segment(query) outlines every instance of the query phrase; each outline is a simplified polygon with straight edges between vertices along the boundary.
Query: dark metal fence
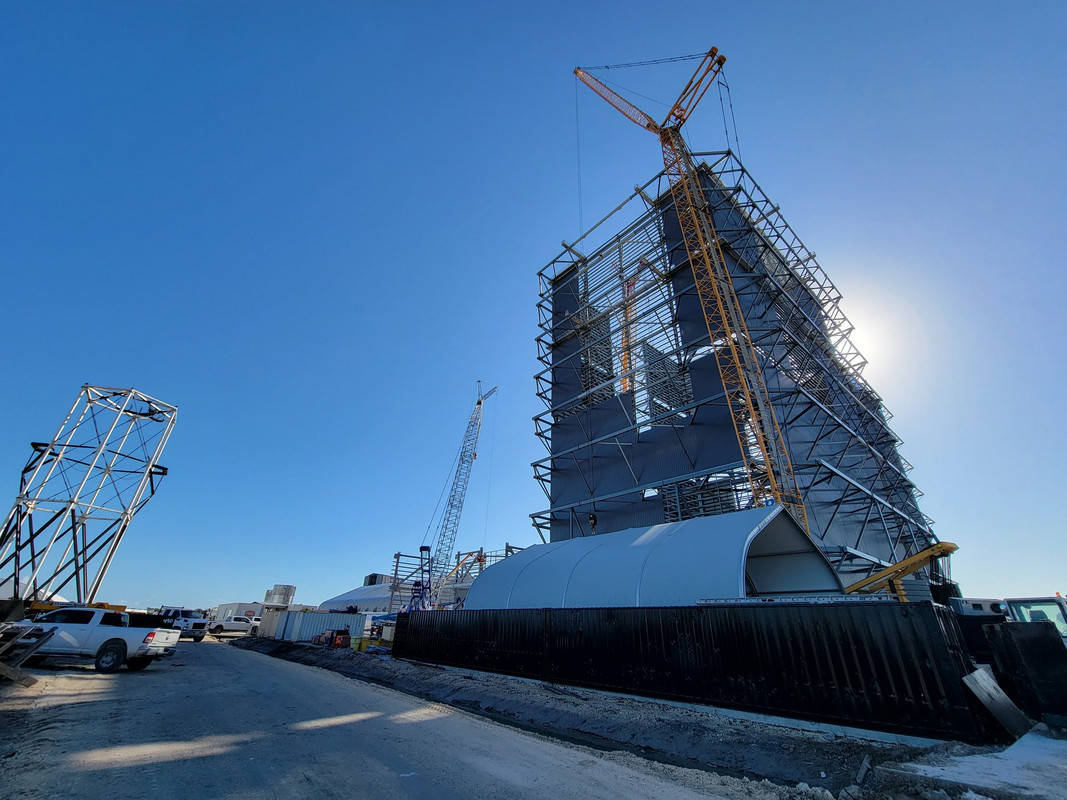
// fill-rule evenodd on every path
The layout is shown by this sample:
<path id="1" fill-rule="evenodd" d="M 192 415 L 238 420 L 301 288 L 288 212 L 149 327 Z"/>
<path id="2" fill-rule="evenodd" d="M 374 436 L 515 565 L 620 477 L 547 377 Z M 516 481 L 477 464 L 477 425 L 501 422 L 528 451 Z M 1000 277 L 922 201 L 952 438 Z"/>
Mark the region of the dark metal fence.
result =
<path id="1" fill-rule="evenodd" d="M 950 610 L 928 603 L 866 602 L 825 604 L 779 602 L 668 608 L 496 610 L 415 613 L 398 617 L 394 654 L 402 658 L 503 673 L 547 681 L 934 738 L 988 741 L 1003 735 L 968 693 L 960 679 L 974 669 Z"/>

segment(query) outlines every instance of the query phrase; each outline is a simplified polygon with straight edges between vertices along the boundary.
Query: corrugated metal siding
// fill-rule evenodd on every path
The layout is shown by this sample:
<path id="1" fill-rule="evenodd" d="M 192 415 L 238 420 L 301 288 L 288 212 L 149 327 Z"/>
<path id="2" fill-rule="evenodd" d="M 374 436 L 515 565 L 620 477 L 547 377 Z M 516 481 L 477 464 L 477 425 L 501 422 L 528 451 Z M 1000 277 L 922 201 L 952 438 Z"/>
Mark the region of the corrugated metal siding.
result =
<path id="1" fill-rule="evenodd" d="M 394 653 L 400 657 L 516 675 L 550 681 L 927 737 L 987 741 L 1002 734 L 972 701 L 960 679 L 974 670 L 950 611 L 930 603 L 863 602 L 818 604 L 778 602 L 675 608 L 498 610 L 417 613 L 399 616 Z"/>
<path id="2" fill-rule="evenodd" d="M 283 640 L 298 642 L 308 642 L 316 635 L 326 631 L 343 629 L 347 625 L 352 635 L 358 637 L 362 635 L 366 625 L 367 615 L 338 612 L 274 612 L 279 616 L 272 632 L 267 633 L 268 618 L 265 614 L 261 628 L 261 635 Z"/>
<path id="3" fill-rule="evenodd" d="M 257 635 L 269 638 L 274 638 L 277 630 L 286 612 L 275 610 L 265 610 L 262 615 L 261 622 L 258 629 Z"/>

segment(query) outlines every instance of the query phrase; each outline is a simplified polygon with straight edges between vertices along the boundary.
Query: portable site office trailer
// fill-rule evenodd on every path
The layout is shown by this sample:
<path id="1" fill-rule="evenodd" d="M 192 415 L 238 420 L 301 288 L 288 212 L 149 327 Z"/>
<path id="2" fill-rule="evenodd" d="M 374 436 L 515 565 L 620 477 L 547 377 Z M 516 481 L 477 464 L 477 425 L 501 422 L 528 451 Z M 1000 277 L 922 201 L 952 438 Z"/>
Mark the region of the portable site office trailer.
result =
<path id="1" fill-rule="evenodd" d="M 262 616 L 263 608 L 263 603 L 254 603 L 233 602 L 221 604 L 211 610 L 209 620 L 224 620 L 230 616 L 245 616 L 250 618 Z"/>

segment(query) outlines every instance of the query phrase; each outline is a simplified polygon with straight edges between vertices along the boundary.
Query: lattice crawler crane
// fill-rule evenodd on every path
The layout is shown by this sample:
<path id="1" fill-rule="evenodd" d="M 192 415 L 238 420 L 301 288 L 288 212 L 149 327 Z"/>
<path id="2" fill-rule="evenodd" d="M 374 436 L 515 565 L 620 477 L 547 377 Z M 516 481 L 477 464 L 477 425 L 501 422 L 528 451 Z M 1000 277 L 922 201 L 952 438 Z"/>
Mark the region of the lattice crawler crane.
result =
<path id="1" fill-rule="evenodd" d="M 452 569 L 451 561 L 466 493 L 473 464 L 477 456 L 476 448 L 480 432 L 484 402 L 498 390 L 495 386 L 483 395 L 479 381 L 477 401 L 471 413 L 461 445 L 455 473 L 445 509 L 435 539 L 435 544 L 430 568 L 429 607 L 435 607 L 446 576 Z"/>

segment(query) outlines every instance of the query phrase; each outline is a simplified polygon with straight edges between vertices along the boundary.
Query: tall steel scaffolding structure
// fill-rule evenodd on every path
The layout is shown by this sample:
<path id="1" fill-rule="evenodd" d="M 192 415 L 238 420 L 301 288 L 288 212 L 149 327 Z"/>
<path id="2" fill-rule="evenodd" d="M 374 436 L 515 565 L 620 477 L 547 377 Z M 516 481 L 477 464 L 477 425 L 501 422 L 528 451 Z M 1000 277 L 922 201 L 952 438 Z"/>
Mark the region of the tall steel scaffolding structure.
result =
<path id="1" fill-rule="evenodd" d="M 19 492 L 0 532 L 0 583 L 7 598 L 46 601 L 64 593 L 83 603 L 93 602 L 133 517 L 151 497 L 167 470 L 158 463 L 175 423 L 177 408 L 135 390 L 85 385 L 51 442 L 30 444 L 33 451 L 21 475 Z"/>
<path id="2" fill-rule="evenodd" d="M 532 466 L 551 504 L 548 510 L 532 515 L 539 532 L 553 541 L 743 509 L 766 499 L 754 498 L 745 467 L 757 444 L 752 436 L 743 446 L 733 424 L 716 357 L 729 343 L 710 338 L 665 172 L 640 187 L 606 218 L 540 271 L 538 354 L 544 368 L 536 377 L 537 390 L 547 409 L 534 420 L 549 455 Z M 727 151 L 695 154 L 700 185 L 788 453 L 812 537 L 845 576 L 861 577 L 919 552 L 937 541 L 917 504 L 917 495 L 881 399 L 861 375 L 865 362 L 849 339 L 852 328 L 840 307 L 841 296 L 815 259 L 735 156 Z"/>

